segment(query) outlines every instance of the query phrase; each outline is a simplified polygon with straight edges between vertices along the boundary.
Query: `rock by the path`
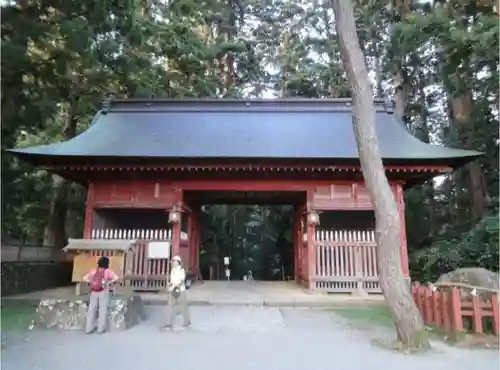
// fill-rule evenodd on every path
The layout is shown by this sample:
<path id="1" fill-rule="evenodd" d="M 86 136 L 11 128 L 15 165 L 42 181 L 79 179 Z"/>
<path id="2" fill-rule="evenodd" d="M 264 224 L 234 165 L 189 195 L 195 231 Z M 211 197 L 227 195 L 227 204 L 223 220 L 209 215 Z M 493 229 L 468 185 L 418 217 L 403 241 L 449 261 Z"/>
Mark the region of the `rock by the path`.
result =
<path id="1" fill-rule="evenodd" d="M 489 289 L 498 291 L 500 287 L 500 275 L 496 273 L 483 268 L 460 268 L 442 275 L 436 282 L 436 285 L 447 283 L 457 283 L 466 284 L 471 286 Z M 490 299 L 494 293 L 492 292 L 478 290 L 478 295 L 484 299 Z M 469 297 L 473 288 L 459 287 L 460 290 L 463 297 Z"/>
<path id="2" fill-rule="evenodd" d="M 85 322 L 88 305 L 88 299 L 71 299 L 45 298 L 40 301 L 35 317 L 30 326 L 29 330 L 38 329 L 82 330 L 84 330 Z M 137 325 L 144 316 L 143 305 L 140 296 L 136 295 L 128 296 L 112 296 L 108 314 L 108 322 L 107 327 L 109 331 L 124 330 Z"/>

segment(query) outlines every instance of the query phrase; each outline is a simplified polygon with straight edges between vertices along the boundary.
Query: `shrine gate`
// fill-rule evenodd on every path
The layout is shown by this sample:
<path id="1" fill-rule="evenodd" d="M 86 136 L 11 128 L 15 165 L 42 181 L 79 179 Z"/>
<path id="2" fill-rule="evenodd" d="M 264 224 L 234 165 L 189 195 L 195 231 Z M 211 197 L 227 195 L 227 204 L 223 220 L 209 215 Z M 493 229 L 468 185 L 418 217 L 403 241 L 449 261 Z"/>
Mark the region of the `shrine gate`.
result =
<path id="1" fill-rule="evenodd" d="M 350 99 L 221 100 L 152 100 L 130 99 L 106 101 L 86 131 L 69 141 L 9 151 L 21 159 L 87 187 L 84 239 L 124 239 L 137 241 L 137 247 L 127 255 L 128 272 L 125 277 L 130 285 L 139 289 L 156 289 L 165 286 L 169 261 L 147 259 L 146 248 L 153 241 L 170 241 L 172 255 L 180 255 L 190 269 L 199 266 L 200 230 L 200 209 L 203 204 L 292 204 L 294 208 L 293 234 L 294 279 L 310 289 L 320 289 L 335 292 L 379 292 L 372 207 L 362 176 L 352 125 L 352 109 Z M 427 144 L 412 136 L 384 102 L 376 101 L 376 130 L 385 167 L 402 223 L 401 268 L 405 276 L 409 277 L 404 215 L 403 190 L 450 171 L 477 158 L 480 153 Z M 324 220 L 329 220 L 330 228 L 323 228 Z"/>

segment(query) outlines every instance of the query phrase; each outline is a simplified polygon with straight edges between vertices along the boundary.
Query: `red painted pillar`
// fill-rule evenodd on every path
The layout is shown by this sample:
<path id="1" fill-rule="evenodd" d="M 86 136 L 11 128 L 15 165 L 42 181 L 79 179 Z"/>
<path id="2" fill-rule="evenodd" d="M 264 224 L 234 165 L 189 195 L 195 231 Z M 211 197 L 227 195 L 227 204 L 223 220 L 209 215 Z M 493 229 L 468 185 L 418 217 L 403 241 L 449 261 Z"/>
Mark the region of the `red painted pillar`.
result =
<path id="1" fill-rule="evenodd" d="M 315 248 L 315 235 L 316 229 L 315 225 L 309 225 L 308 223 L 307 228 L 307 280 L 308 288 L 312 290 L 315 288 L 316 267 Z M 307 210 L 312 209 L 313 201 L 313 190 L 307 190 Z M 306 219 L 307 222 L 307 216 Z"/>
<path id="2" fill-rule="evenodd" d="M 294 231 L 296 247 L 295 254 L 296 260 L 294 266 L 296 266 L 295 277 L 296 275 L 296 282 L 300 282 L 302 274 L 301 271 L 301 249 L 303 245 L 301 232 L 302 233 L 300 221 L 302 220 L 298 217 L 297 218 L 297 227 Z"/>
<path id="3" fill-rule="evenodd" d="M 174 222 L 172 225 L 172 256 L 180 256 L 180 246 L 181 238 L 180 240 L 181 234 L 181 223 L 179 220 L 178 222 Z M 182 218 L 182 213 L 181 215 L 181 220 Z"/>
<path id="4" fill-rule="evenodd" d="M 307 259 L 308 263 L 308 289 L 315 289 L 316 266 L 315 249 L 315 233 L 316 229 L 315 225 L 308 225 L 307 230 L 307 255 L 308 255 Z"/>
<path id="5" fill-rule="evenodd" d="M 193 213 L 191 216 L 191 226 L 190 233 L 191 233 L 189 237 L 191 249 L 191 259 L 190 257 L 191 264 L 191 268 L 198 269 L 199 242 L 198 222 L 197 213 Z"/>
<path id="6" fill-rule="evenodd" d="M 294 280 L 298 282 L 299 280 L 299 266 L 300 261 L 299 258 L 300 238 L 300 210 L 298 206 L 295 206 L 294 211 L 292 227 L 293 231 L 293 247 L 294 269 Z"/>
<path id="7" fill-rule="evenodd" d="M 194 269 L 195 268 L 197 268 L 197 256 L 199 252 L 198 249 L 199 243 L 197 231 L 198 226 L 197 225 L 197 216 L 195 212 L 193 215 L 193 230 L 192 228 L 193 236 L 193 256 L 192 261 Z"/>
<path id="8" fill-rule="evenodd" d="M 190 258 L 191 268 L 198 269 L 199 249 L 199 236 L 198 215 L 195 213 L 191 213 L 191 225 L 189 238 L 190 242 L 191 251 Z"/>
<path id="9" fill-rule="evenodd" d="M 197 239 L 197 235 L 196 228 L 197 230 L 196 221 L 196 215 L 197 214 L 193 213 L 191 223 L 192 221 L 191 233 L 189 237 L 191 244 L 192 249 L 191 262 L 191 266 L 194 270 L 196 267 L 196 254 L 198 253 L 197 248 L 197 243 L 198 245 Z"/>
<path id="10" fill-rule="evenodd" d="M 181 234 L 182 219 L 184 216 L 182 211 L 180 215 L 180 220 L 176 222 L 173 222 L 172 227 L 172 256 L 180 256 Z M 175 200 L 174 204 L 179 208 L 183 201 L 183 195 L 182 190 L 176 188 L 175 193 Z"/>
<path id="11" fill-rule="evenodd" d="M 406 229 L 405 214 L 404 197 L 404 193 L 402 184 L 396 184 L 396 201 L 397 203 L 401 226 L 401 260 L 402 266 L 403 274 L 407 279 L 409 276 L 409 268 L 408 255 L 407 244 Z"/>
<path id="12" fill-rule="evenodd" d="M 200 216 L 198 212 L 196 215 L 196 242 L 196 266 L 199 270 L 200 266 L 200 255 L 201 251 L 202 231 L 202 226 L 200 222 Z"/>
<path id="13" fill-rule="evenodd" d="M 85 213 L 84 226 L 84 233 L 83 237 L 86 239 L 90 239 L 92 234 L 93 223 L 94 213 L 94 187 L 92 183 L 89 183 L 87 193 Z"/>
<path id="14" fill-rule="evenodd" d="M 187 215 L 187 238 L 188 236 L 187 245 L 187 252 L 186 265 L 188 269 L 192 268 L 193 250 L 194 245 L 193 242 L 193 236 L 192 229 L 193 227 L 192 214 L 190 211 Z"/>
<path id="15" fill-rule="evenodd" d="M 304 213 L 306 209 L 306 205 L 301 205 L 297 210 L 297 229 L 296 233 L 297 243 L 297 254 L 298 282 L 303 283 L 301 282 L 307 281 L 307 230 L 304 223 Z M 304 239 L 304 235 L 306 235 L 306 239 Z"/>
<path id="16" fill-rule="evenodd" d="M 194 213 L 193 216 L 193 267 L 196 269 L 200 268 L 199 267 L 200 243 L 200 236 L 199 229 L 200 227 L 198 221 L 198 213 Z"/>

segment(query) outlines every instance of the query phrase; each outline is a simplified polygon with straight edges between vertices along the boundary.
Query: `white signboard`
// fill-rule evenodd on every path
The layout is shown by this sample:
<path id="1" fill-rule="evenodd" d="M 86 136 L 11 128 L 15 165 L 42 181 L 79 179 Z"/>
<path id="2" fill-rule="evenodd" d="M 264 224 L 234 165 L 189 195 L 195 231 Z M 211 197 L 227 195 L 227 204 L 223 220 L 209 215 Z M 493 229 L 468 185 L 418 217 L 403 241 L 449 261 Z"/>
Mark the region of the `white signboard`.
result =
<path id="1" fill-rule="evenodd" d="M 229 278 L 230 276 L 230 269 L 226 269 L 225 272 L 226 277 Z"/>
<path id="2" fill-rule="evenodd" d="M 148 243 L 147 254 L 148 259 L 168 259 L 170 256 L 171 247 L 171 243 L 168 241 L 164 241 L 160 242 L 150 242 Z"/>
<path id="3" fill-rule="evenodd" d="M 230 258 L 228 257 L 224 257 L 224 263 L 226 266 L 229 265 L 230 261 Z"/>

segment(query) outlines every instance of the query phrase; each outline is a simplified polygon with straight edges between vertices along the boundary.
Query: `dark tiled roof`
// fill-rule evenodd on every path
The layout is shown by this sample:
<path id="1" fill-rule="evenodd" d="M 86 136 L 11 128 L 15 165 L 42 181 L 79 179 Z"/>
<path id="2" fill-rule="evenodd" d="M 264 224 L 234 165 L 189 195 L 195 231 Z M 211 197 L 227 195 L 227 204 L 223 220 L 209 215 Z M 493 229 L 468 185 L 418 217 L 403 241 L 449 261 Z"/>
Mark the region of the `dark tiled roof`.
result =
<path id="1" fill-rule="evenodd" d="M 313 159 L 330 160 L 358 160 L 358 154 L 352 126 L 352 108 L 348 100 L 289 99 L 283 100 L 116 100 L 104 105 L 102 110 L 97 114 L 91 127 L 80 135 L 68 141 L 10 151 L 33 163 L 48 163 L 56 157 L 72 157 L 137 159 L 236 159 L 303 160 Z M 440 163 L 455 166 L 461 165 L 481 155 L 477 152 L 449 148 L 427 144 L 417 139 L 402 125 L 382 102 L 376 102 L 376 126 L 381 153 L 384 160 L 398 162 Z"/>

